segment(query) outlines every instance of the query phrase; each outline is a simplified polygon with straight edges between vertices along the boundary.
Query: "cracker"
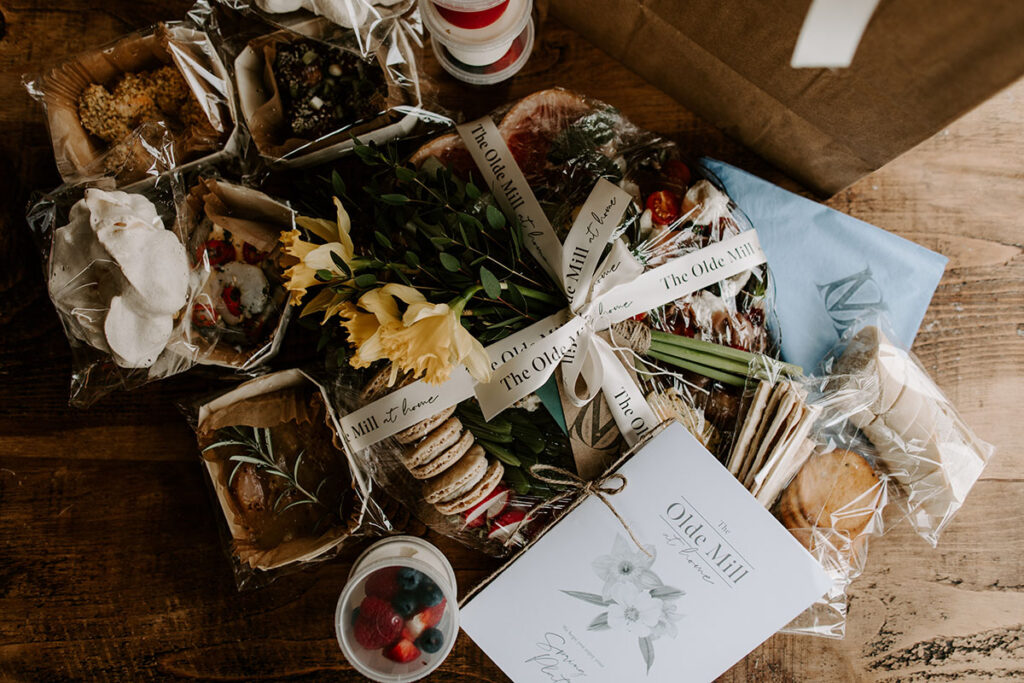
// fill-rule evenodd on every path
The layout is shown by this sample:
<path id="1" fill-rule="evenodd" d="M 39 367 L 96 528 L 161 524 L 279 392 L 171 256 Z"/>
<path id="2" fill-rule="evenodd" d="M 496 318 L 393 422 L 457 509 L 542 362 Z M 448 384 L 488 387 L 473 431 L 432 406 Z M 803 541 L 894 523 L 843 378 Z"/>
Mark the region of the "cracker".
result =
<path id="1" fill-rule="evenodd" d="M 748 458 L 747 471 L 743 481 L 745 487 L 749 489 L 753 487 L 755 478 L 762 468 L 767 458 L 785 434 L 792 421 L 799 418 L 797 413 L 800 409 L 800 401 L 795 389 L 791 383 L 784 382 L 783 395 L 770 423 L 763 436 L 753 457 Z"/>
<path id="2" fill-rule="evenodd" d="M 739 470 L 743 463 L 744 456 L 751 440 L 761 421 L 772 386 L 769 382 L 760 380 L 751 400 L 740 430 L 733 445 L 728 465 L 729 470 L 733 475 L 738 476 Z"/>

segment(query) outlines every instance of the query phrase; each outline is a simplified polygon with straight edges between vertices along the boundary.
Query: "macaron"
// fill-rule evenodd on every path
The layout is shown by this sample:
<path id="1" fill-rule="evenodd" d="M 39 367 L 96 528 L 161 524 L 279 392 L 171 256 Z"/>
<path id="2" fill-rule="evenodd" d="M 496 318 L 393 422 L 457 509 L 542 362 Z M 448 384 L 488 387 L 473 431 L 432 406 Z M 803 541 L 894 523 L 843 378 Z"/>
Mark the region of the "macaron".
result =
<path id="1" fill-rule="evenodd" d="M 413 448 L 406 450 L 401 457 L 403 463 L 409 470 L 428 463 L 457 442 L 461 436 L 463 430 L 461 423 L 457 417 L 450 417 L 438 426 Z"/>
<path id="2" fill-rule="evenodd" d="M 488 462 L 483 449 L 476 443 L 458 462 L 440 475 L 425 482 L 423 489 L 424 499 L 429 503 L 436 503 L 449 500 L 455 496 L 460 495 L 474 486 L 483 478 L 487 469 Z"/>
<path id="3" fill-rule="evenodd" d="M 398 442 L 406 445 L 411 444 L 425 436 L 448 419 L 455 411 L 455 406 L 451 406 L 444 410 L 415 424 L 411 427 L 397 433 L 395 437 Z"/>
<path id="4" fill-rule="evenodd" d="M 360 394 L 360 398 L 363 403 L 369 403 L 378 399 L 389 393 L 392 390 L 396 390 L 411 383 L 414 378 L 413 374 L 410 372 L 403 373 L 397 376 L 393 384 L 392 381 L 392 366 L 389 364 L 379 370 L 369 381 L 363 388 Z"/>
<path id="5" fill-rule="evenodd" d="M 446 470 L 460 460 L 474 443 L 475 438 L 472 432 L 466 429 L 456 443 L 443 451 L 433 459 L 423 464 L 409 469 L 411 473 L 416 479 L 428 479 L 437 475 Z"/>
<path id="6" fill-rule="evenodd" d="M 501 481 L 504 473 L 504 469 L 501 461 L 493 460 L 480 480 L 467 491 L 462 494 L 434 505 L 440 513 L 447 515 L 457 514 L 470 509 L 484 500 L 498 485 Z"/>

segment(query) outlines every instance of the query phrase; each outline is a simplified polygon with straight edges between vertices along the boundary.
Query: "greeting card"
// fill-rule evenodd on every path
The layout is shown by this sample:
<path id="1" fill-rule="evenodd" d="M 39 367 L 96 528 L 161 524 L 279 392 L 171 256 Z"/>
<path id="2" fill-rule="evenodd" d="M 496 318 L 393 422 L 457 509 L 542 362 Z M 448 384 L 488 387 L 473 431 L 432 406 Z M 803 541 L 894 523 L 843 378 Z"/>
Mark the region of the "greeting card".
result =
<path id="1" fill-rule="evenodd" d="M 816 560 L 679 424 L 666 428 L 617 470 L 627 481 L 621 492 L 607 497 L 622 521 L 594 494 L 572 510 L 464 606 L 461 619 L 463 629 L 514 681 L 709 681 L 722 673 L 825 593 L 831 582 Z"/>

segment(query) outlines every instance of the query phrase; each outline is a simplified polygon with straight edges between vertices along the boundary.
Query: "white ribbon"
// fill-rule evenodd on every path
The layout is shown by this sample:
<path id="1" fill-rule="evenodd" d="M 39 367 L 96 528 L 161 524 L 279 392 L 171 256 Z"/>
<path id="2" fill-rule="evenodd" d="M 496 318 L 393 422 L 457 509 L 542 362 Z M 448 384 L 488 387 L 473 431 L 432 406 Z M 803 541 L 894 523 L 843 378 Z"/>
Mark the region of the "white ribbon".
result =
<path id="1" fill-rule="evenodd" d="M 512 208 L 530 235 L 527 245 L 550 272 L 554 254 L 559 257 L 560 268 L 554 273 L 569 302 L 564 325 L 513 359 L 495 368 L 491 382 L 476 385 L 475 392 L 485 418 L 490 419 L 542 386 L 561 363 L 565 393 L 576 406 L 586 405 L 602 390 L 618 426 L 628 444 L 634 444 L 658 422 L 635 381 L 610 346 L 598 333 L 615 324 L 759 265 L 766 260 L 753 230 L 678 258 L 645 273 L 620 239 L 615 241 L 606 259 L 599 261 L 631 202 L 631 195 L 606 180 L 599 179 L 561 245 L 495 125 L 489 117 L 458 126 L 459 133 L 500 204 Z"/>
<path id="2" fill-rule="evenodd" d="M 343 417 L 340 421 L 345 438 L 353 449 L 360 450 L 475 395 L 487 420 L 539 389 L 561 364 L 565 393 L 576 406 L 585 405 L 602 391 L 623 437 L 631 446 L 659 422 L 634 379 L 610 345 L 598 334 L 615 324 L 767 262 L 753 229 L 674 259 L 646 273 L 620 238 L 612 242 L 605 259 L 600 259 L 632 201 L 630 195 L 606 180 L 599 179 L 561 245 L 494 123 L 487 117 L 457 127 L 496 199 L 521 224 L 527 248 L 561 286 L 570 306 L 486 348 L 494 370 L 490 383 L 475 384 L 465 367 L 454 368 L 451 379 L 437 386 L 419 380 Z"/>

